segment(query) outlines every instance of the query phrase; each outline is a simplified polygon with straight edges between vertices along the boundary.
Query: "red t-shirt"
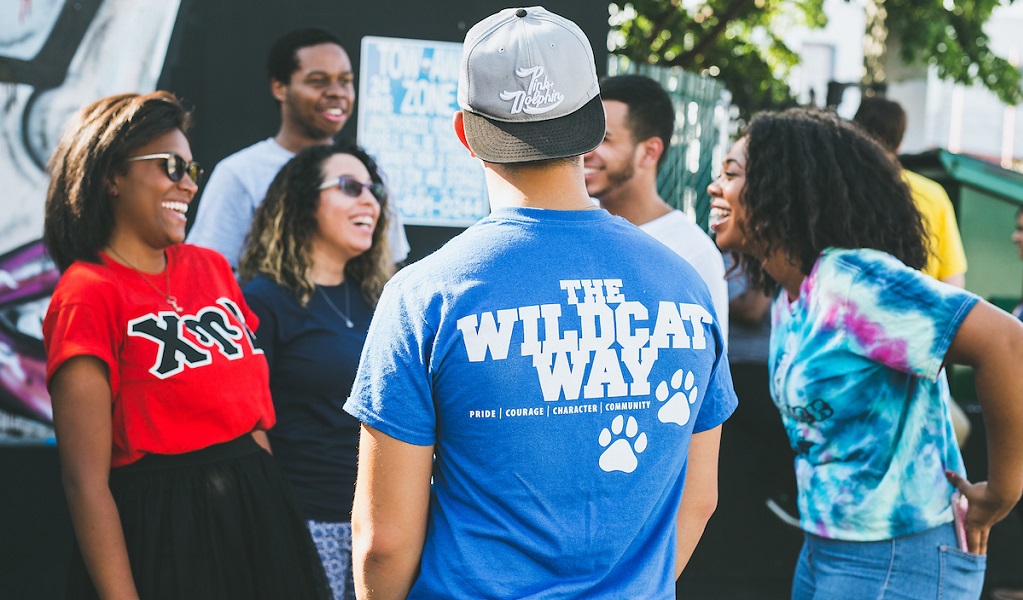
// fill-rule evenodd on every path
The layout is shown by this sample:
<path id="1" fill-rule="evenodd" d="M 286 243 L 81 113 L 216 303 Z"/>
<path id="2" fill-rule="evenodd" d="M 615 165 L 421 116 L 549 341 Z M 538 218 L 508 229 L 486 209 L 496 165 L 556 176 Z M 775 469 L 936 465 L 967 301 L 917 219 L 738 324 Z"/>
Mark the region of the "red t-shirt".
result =
<path id="1" fill-rule="evenodd" d="M 268 429 L 276 422 L 268 386 L 268 367 L 262 352 L 254 345 L 251 333 L 259 320 L 248 308 L 226 260 L 215 252 L 194 246 L 179 244 L 166 249 L 171 292 L 183 312 L 177 313 L 159 292 L 168 284 L 164 274 L 143 275 L 101 254 L 102 265 L 77 260 L 61 277 L 52 296 L 43 325 L 44 342 L 47 353 L 47 386 L 56 370 L 71 357 L 94 355 L 107 364 L 112 394 L 112 467 L 128 465 L 148 453 L 181 454 L 233 439 L 257 429 Z"/>

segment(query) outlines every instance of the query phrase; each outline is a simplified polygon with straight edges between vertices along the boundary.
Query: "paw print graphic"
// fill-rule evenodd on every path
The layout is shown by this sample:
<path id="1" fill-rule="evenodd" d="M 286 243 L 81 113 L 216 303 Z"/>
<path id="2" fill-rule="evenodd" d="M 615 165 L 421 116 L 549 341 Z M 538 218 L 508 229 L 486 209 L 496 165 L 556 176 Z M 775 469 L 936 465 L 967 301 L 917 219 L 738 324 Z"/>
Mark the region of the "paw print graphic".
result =
<path id="1" fill-rule="evenodd" d="M 658 419 L 663 423 L 673 423 L 683 427 L 689 422 L 691 415 L 690 405 L 694 404 L 698 397 L 698 388 L 695 384 L 695 375 L 691 372 L 686 372 L 683 379 L 683 372 L 680 368 L 671 378 L 669 390 L 669 382 L 663 380 L 655 390 L 655 396 L 659 402 L 664 403 L 658 411 Z M 674 391 L 669 400 L 669 394 L 673 389 Z"/>
<path id="2" fill-rule="evenodd" d="M 619 471 L 627 473 L 633 472 L 638 464 L 637 454 L 643 453 L 647 446 L 647 437 L 645 433 L 639 433 L 637 420 L 629 415 L 627 423 L 623 415 L 618 415 L 613 419 L 610 429 L 605 428 L 600 432 L 598 440 L 600 446 L 606 448 L 599 458 L 598 464 L 603 471 L 608 472 Z M 621 437 L 624 429 L 624 437 Z"/>

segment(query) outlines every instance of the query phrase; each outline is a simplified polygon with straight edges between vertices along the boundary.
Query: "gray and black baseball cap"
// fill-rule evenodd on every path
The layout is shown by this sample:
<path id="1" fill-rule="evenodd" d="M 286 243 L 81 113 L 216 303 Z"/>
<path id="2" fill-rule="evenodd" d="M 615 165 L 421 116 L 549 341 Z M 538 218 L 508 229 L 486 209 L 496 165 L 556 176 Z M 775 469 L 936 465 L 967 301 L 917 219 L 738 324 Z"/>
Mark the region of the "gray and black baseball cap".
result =
<path id="1" fill-rule="evenodd" d="M 541 7 L 506 9 L 479 22 L 468 31 L 464 42 L 457 101 L 463 112 L 466 138 L 473 153 L 486 162 L 501 164 L 526 162 L 582 155 L 597 147 L 605 135 L 605 121 L 592 50 L 586 37 L 576 24 Z"/>

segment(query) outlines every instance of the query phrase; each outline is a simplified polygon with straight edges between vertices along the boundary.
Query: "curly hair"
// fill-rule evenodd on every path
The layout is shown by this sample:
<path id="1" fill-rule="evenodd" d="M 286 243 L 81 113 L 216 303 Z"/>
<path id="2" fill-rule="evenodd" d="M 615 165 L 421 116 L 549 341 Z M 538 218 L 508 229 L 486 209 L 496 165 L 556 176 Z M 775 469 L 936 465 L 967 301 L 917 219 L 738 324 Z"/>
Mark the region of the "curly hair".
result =
<path id="1" fill-rule="evenodd" d="M 319 229 L 316 215 L 320 201 L 320 186 L 324 180 L 322 166 L 332 155 L 347 154 L 357 158 L 367 169 L 373 182 L 384 183 L 377 164 L 363 149 L 350 140 L 342 139 L 330 145 L 315 145 L 301 151 L 284 165 L 270 185 L 265 199 L 256 210 L 238 271 L 244 281 L 261 274 L 293 291 L 300 305 L 306 306 L 316 290 L 311 277 L 313 237 Z M 388 205 L 386 195 L 380 202 L 380 213 L 374 230 L 370 249 L 347 262 L 344 271 L 345 277 L 356 282 L 367 302 L 375 308 L 385 283 L 393 273 L 393 262 L 387 238 L 388 220 Z"/>
<path id="2" fill-rule="evenodd" d="M 98 251 L 109 242 L 115 219 L 109 191 L 111 175 L 128 173 L 125 160 L 138 148 L 175 129 L 186 133 L 191 125 L 191 115 L 174 95 L 164 91 L 157 91 L 146 95 L 124 94 L 103 98 L 79 110 L 73 117 L 70 125 L 61 138 L 48 165 L 51 178 L 45 202 L 44 243 L 51 258 L 62 273 L 76 260 L 99 263 Z"/>
<path id="3" fill-rule="evenodd" d="M 779 250 L 807 276 L 821 252 L 828 247 L 876 249 L 891 254 L 910 267 L 920 269 L 926 262 L 928 250 L 923 222 L 893 156 L 855 126 L 831 112 L 797 107 L 780 113 L 768 112 L 754 116 L 745 134 L 747 145 L 746 182 L 740 197 L 746 217 L 741 226 L 747 239 L 756 240 L 758 256 L 769 256 Z M 775 286 L 757 258 L 740 256 L 754 286 L 767 291 Z"/>

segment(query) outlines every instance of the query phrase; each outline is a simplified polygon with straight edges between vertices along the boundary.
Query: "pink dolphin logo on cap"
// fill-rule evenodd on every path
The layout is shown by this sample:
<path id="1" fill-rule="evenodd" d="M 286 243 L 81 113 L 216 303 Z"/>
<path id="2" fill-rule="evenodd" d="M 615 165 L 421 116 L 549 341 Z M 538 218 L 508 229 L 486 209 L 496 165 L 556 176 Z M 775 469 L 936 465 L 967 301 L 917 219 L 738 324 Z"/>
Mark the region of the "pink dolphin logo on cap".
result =
<path id="1" fill-rule="evenodd" d="M 503 100 L 512 100 L 512 106 L 508 114 L 517 114 L 521 112 L 534 115 L 548 112 L 560 105 L 565 96 L 554 89 L 554 83 L 544 76 L 545 69 L 541 64 L 528 68 L 516 68 L 516 76 L 523 78 L 530 78 L 527 90 L 507 91 L 502 91 L 499 97 Z"/>

